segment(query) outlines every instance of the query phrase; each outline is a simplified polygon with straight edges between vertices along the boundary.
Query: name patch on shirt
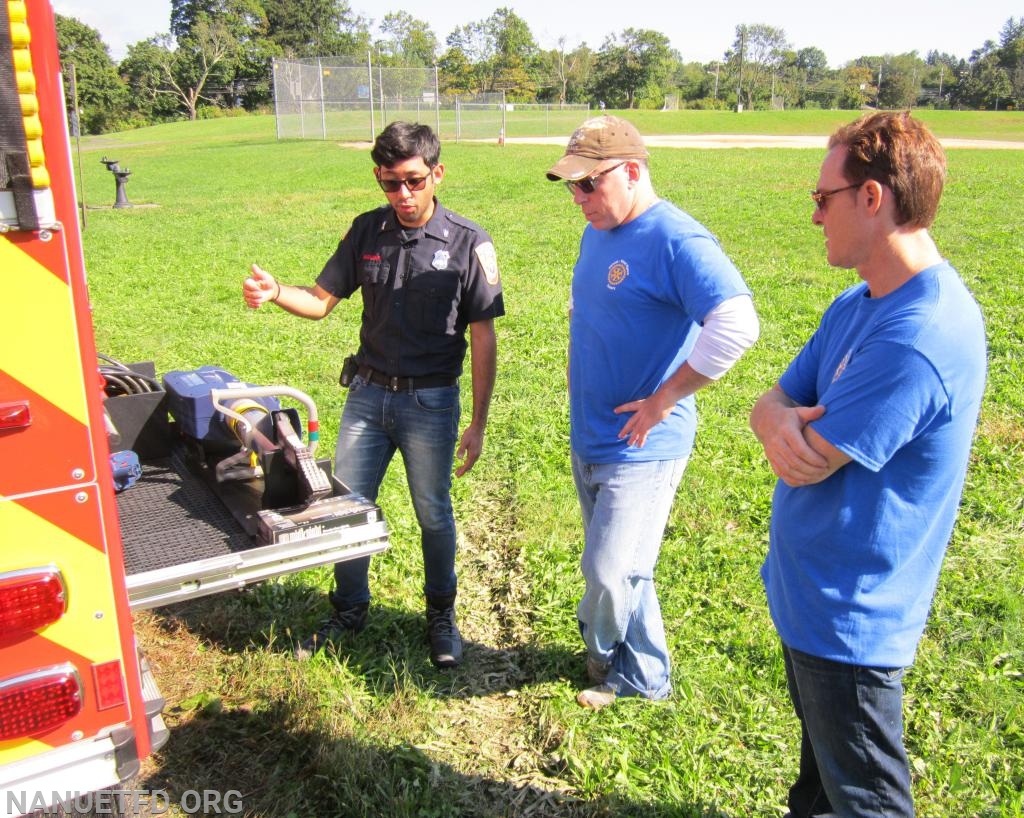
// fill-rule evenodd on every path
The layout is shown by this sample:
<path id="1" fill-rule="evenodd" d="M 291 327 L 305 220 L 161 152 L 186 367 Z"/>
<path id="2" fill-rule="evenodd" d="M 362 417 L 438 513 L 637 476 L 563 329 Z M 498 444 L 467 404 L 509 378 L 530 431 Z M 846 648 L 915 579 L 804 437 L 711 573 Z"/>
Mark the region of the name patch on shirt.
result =
<path id="1" fill-rule="evenodd" d="M 484 272 L 487 282 L 492 286 L 497 286 L 499 279 L 499 273 L 495 249 L 491 242 L 485 242 L 475 248 L 475 253 L 480 264 Z"/>

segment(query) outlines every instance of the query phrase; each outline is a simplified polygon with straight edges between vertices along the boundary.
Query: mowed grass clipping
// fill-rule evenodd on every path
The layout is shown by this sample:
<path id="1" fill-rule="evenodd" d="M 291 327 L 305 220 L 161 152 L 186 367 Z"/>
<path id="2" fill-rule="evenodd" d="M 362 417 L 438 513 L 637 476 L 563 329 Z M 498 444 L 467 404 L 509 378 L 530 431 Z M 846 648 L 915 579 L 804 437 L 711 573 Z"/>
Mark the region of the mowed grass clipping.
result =
<path id="1" fill-rule="evenodd" d="M 565 373 L 568 287 L 583 221 L 563 187 L 543 179 L 559 147 L 446 143 L 442 202 L 488 227 L 497 245 L 508 315 L 498 321 L 499 371 L 483 458 L 453 492 L 460 531 L 460 620 L 467 643 L 465 665 L 448 673 L 431 668 L 424 643 L 418 531 L 397 460 L 379 496 L 392 532 L 392 548 L 371 563 L 373 601 L 368 629 L 331 654 L 298 664 L 289 647 L 325 615 L 329 568 L 137 616 L 141 641 L 167 699 L 171 741 L 146 765 L 137 787 L 166 790 L 173 800 L 188 790 L 238 790 L 250 816 L 781 816 L 797 763 L 798 731 L 758 573 L 766 548 L 773 478 L 746 423 L 750 408 L 813 330 L 825 305 L 857 276 L 827 266 L 820 229 L 811 226 L 811 199 L 822 155 L 819 150 L 652 150 L 655 188 L 713 229 L 752 287 L 762 322 L 761 340 L 724 380 L 699 394 L 699 437 L 668 527 L 656 577 L 674 658 L 674 697 L 657 705 L 628 699 L 596 715 L 579 709 L 572 698 L 586 678 L 574 611 L 580 592 L 581 525 L 569 471 Z M 237 119 L 158 127 L 81 142 L 86 202 L 85 250 L 99 351 L 123 361 L 153 361 L 159 372 L 217 364 L 252 384 L 288 384 L 312 394 L 320 409 L 324 452 L 332 451 L 344 395 L 336 382 L 342 359 L 356 348 L 361 305 L 357 297 L 321 323 L 302 321 L 275 309 L 246 310 L 240 282 L 253 261 L 290 283 L 311 283 L 355 215 L 381 203 L 366 146 L 275 140 L 272 118 Z M 949 182 L 933 234 L 977 296 L 985 315 L 990 349 L 989 380 L 961 514 L 917 661 L 906 677 L 906 730 L 919 814 L 926 816 L 1019 816 L 1024 814 L 1024 615 L 1021 312 L 1024 151 L 949 150 Z M 99 160 L 105 155 L 133 171 L 126 190 L 134 208 L 113 211 L 114 181 Z M 944 115 L 942 136 L 977 136 L 984 119 Z M 1024 119 L 1010 119 L 1019 138 Z"/>

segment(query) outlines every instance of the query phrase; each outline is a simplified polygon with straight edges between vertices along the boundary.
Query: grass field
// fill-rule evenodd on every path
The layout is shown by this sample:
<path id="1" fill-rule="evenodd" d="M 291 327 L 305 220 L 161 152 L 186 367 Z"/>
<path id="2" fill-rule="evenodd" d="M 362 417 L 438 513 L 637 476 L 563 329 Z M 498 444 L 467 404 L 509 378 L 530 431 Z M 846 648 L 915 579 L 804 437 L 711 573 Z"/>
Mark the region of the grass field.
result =
<path id="1" fill-rule="evenodd" d="M 657 576 L 674 662 L 674 697 L 657 705 L 626 699 L 597 714 L 579 710 L 573 696 L 586 679 L 573 610 L 582 588 L 578 567 L 582 532 L 568 465 L 565 371 L 567 291 L 583 220 L 561 186 L 546 182 L 542 173 L 562 152 L 547 146 L 446 145 L 442 201 L 489 228 L 499 252 L 508 314 L 498 322 L 499 372 L 484 457 L 454 488 L 460 535 L 460 620 L 467 642 L 466 663 L 456 671 L 438 672 L 426 661 L 418 535 L 397 462 L 380 493 L 394 546 L 372 562 L 372 613 L 367 630 L 332 654 L 298 664 L 288 647 L 324 616 L 328 568 L 138 616 L 140 640 L 167 698 L 171 740 L 146 766 L 137 787 L 166 790 L 173 800 L 186 790 L 238 790 L 250 817 L 646 816 L 779 817 L 797 765 L 798 733 L 757 571 L 766 550 L 772 476 L 747 425 L 748 411 L 813 329 L 822 310 L 855 275 L 828 267 L 809 198 L 822 156 L 818 150 L 653 150 L 655 188 L 712 228 L 751 285 L 763 324 L 760 342 L 723 381 L 698 395 L 701 430 L 668 527 Z M 319 402 L 326 451 L 332 448 L 343 395 L 335 383 L 342 358 L 356 347 L 359 305 L 344 301 L 327 322 L 304 322 L 273 309 L 249 312 L 241 300 L 241 281 L 253 261 L 292 283 L 311 282 L 354 215 L 381 202 L 367 152 L 328 142 L 278 142 L 271 118 L 241 118 L 165 126 L 81 141 L 87 212 L 85 247 L 99 351 L 125 361 L 153 360 L 160 372 L 215 363 L 252 383 L 296 385 Z M 962 150 L 949 152 L 950 178 L 934 235 L 983 305 L 990 346 L 989 381 L 961 514 L 917 661 L 906 677 L 906 732 L 921 816 L 1024 816 L 1024 396 L 1022 392 L 1024 152 Z M 684 113 L 634 116 L 647 133 L 753 127 L 768 133 L 826 133 L 849 117 L 839 111 L 796 117 Z M 941 136 L 1024 140 L 1024 114 L 927 116 Z M 132 170 L 127 190 L 133 209 L 111 210 L 115 183 L 99 160 L 104 154 Z"/>

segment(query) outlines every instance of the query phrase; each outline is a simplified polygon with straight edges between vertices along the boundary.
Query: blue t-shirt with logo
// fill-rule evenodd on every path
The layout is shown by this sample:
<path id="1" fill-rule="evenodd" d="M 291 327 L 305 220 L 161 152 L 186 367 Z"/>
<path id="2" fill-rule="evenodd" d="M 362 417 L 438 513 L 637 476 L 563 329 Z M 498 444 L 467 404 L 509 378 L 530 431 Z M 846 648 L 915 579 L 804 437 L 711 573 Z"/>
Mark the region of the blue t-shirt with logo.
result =
<path id="1" fill-rule="evenodd" d="M 884 298 L 870 298 L 864 283 L 847 289 L 826 311 L 817 330 L 780 379 L 781 390 L 801 406 L 825 405 L 825 414 L 811 427 L 853 460 L 819 484 L 793 488 L 779 481 L 774 492 L 770 548 L 762 569 L 770 611 L 783 643 L 795 649 L 834 661 L 878 667 L 909 666 L 923 631 L 959 503 L 985 381 L 986 345 L 981 311 L 955 270 L 947 262 L 925 269 Z"/>
<path id="2" fill-rule="evenodd" d="M 660 201 L 632 221 L 611 230 L 585 229 L 573 275 L 569 365 L 571 442 L 573 450 L 588 464 L 678 459 L 690 455 L 696 428 L 696 410 L 693 395 L 678 402 L 670 417 L 653 427 L 643 448 L 631 447 L 617 437 L 630 414 L 615 415 L 614 407 L 651 395 L 689 356 L 706 315 L 726 299 L 751 292 L 711 232 L 670 202 Z"/>

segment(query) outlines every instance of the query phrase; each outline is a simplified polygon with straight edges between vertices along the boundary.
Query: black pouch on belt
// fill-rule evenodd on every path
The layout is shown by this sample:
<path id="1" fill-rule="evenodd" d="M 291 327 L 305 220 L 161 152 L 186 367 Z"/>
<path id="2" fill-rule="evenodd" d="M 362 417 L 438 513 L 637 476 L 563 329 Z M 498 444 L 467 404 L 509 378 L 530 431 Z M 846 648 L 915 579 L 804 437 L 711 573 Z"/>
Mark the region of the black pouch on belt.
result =
<path id="1" fill-rule="evenodd" d="M 344 360 L 339 379 L 339 382 L 342 387 L 348 388 L 358 371 L 359 367 L 357 362 L 355 356 L 348 356 Z"/>

